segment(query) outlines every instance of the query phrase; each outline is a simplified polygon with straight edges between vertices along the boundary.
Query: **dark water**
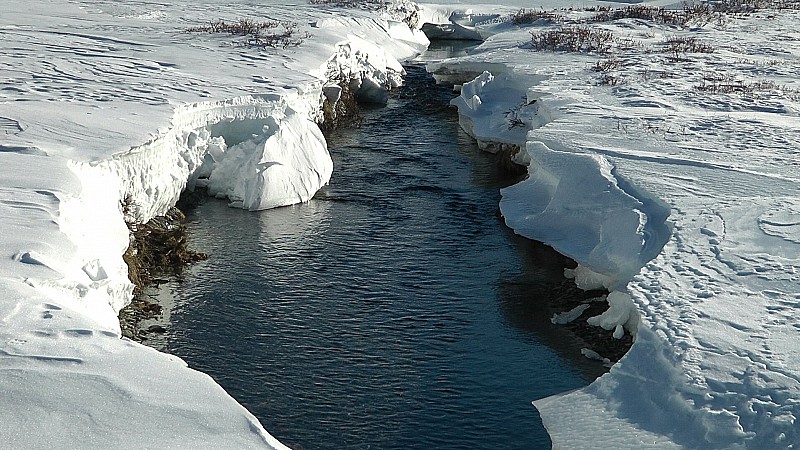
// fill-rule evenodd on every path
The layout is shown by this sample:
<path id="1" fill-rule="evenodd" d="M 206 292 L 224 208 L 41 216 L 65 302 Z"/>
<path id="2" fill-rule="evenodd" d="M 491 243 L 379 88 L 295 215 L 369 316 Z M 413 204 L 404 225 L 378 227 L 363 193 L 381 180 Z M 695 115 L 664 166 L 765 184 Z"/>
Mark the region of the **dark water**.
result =
<path id="1" fill-rule="evenodd" d="M 210 260 L 193 267 L 184 283 L 170 286 L 175 303 L 166 340 L 167 350 L 184 358 L 193 367 L 208 373 L 261 420 L 271 433 L 295 449 L 548 449 L 551 443 L 530 401 L 585 385 L 601 369 L 589 363 L 565 360 L 550 348 L 571 346 L 548 322 L 550 314 L 542 304 L 550 297 L 573 294 L 561 275 L 564 259 L 513 235 L 496 216 L 500 187 L 510 183 L 491 156 L 481 152 L 458 127 L 456 114 L 443 106 L 452 95 L 447 89 L 431 91 L 426 77 L 412 77 L 411 86 L 385 108 L 368 111 L 362 129 L 340 131 L 329 139 L 336 169 L 330 185 L 308 204 L 255 213 L 228 208 L 222 201 L 206 200 L 189 214 L 192 247 L 212 254 Z M 422 100 L 416 93 L 428 91 Z"/>

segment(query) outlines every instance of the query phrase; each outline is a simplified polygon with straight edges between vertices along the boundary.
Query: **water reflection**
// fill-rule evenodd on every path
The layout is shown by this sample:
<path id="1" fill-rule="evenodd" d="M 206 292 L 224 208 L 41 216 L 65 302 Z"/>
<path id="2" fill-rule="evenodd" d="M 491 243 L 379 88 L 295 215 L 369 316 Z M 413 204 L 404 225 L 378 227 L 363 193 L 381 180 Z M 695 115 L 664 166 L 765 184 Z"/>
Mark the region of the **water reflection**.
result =
<path id="1" fill-rule="evenodd" d="M 287 279 L 291 279 L 292 273 L 297 265 L 312 265 L 320 270 L 325 269 L 318 262 L 319 255 L 324 252 L 324 243 L 331 227 L 332 218 L 331 211 L 332 205 L 328 202 L 313 200 L 307 203 L 254 214 L 257 218 L 258 226 L 258 234 L 251 242 L 257 243 L 257 253 L 258 257 L 254 262 L 253 269 L 263 265 L 262 259 L 267 255 L 279 255 L 285 261 L 274 269 L 284 272 Z M 301 282 L 308 282 L 312 280 L 305 280 Z"/>
<path id="2" fill-rule="evenodd" d="M 579 370 L 589 379 L 597 378 L 607 371 L 605 367 L 582 356 L 580 350 L 586 344 L 561 326 L 552 324 L 551 319 L 554 314 L 565 310 L 560 305 L 564 303 L 596 297 L 596 292 L 586 292 L 577 288 L 572 281 L 563 277 L 563 267 L 574 267 L 574 263 L 548 246 L 516 236 L 511 236 L 523 265 L 523 272 L 499 281 L 497 295 L 499 304 L 506 322 L 537 342 L 558 350 L 564 359 L 572 366 Z"/>

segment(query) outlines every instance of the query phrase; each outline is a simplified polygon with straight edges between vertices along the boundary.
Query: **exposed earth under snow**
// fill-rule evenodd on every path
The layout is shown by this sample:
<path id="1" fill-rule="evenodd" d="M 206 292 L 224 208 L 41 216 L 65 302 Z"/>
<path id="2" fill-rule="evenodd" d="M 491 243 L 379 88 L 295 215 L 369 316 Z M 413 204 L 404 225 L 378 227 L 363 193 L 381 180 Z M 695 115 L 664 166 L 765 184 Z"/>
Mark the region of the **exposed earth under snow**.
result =
<path id="1" fill-rule="evenodd" d="M 132 289 L 122 255 L 130 242 L 120 203 L 126 202 L 130 220 L 145 221 L 171 207 L 183 189 L 201 183 L 236 207 L 254 210 L 306 201 L 328 180 L 333 167 L 318 126 L 324 101 L 337 101 L 342 80 L 366 101 L 385 101 L 385 90 L 402 82 L 401 61 L 422 52 L 428 39 L 402 22 L 411 12 L 446 35 L 487 39 L 468 55 L 430 65 L 437 78 L 464 83 L 456 104 L 463 127 L 490 151 L 514 151 L 516 161 L 529 166 L 529 179 L 504 190 L 500 207 L 508 225 L 521 235 L 547 243 L 580 263 L 569 275 L 581 286 L 609 288 L 609 310 L 589 323 L 636 337 L 632 349 L 610 372 L 582 390 L 534 401 L 557 448 L 796 448 L 800 443 L 796 420 L 800 412 L 800 357 L 796 342 L 800 329 L 800 81 L 800 13 L 797 9 L 708 16 L 679 26 L 628 18 L 589 25 L 613 34 L 605 53 L 532 50 L 531 33 L 547 32 L 592 15 L 584 11 L 559 11 L 562 18 L 515 26 L 502 19 L 519 5 L 415 5 L 399 1 L 387 12 L 321 7 L 301 1 L 277 6 L 207 1 L 168 4 L 73 1 L 19 3 L 1 0 L 0 78 L 0 253 L 0 439 L 13 448 L 205 447 L 210 448 L 284 447 L 208 376 L 190 369 L 179 359 L 121 338 L 117 312 L 130 300 Z M 242 17 L 277 21 L 276 32 L 296 21 L 288 48 L 251 48 L 237 36 L 184 31 L 220 18 L 233 21 Z"/>

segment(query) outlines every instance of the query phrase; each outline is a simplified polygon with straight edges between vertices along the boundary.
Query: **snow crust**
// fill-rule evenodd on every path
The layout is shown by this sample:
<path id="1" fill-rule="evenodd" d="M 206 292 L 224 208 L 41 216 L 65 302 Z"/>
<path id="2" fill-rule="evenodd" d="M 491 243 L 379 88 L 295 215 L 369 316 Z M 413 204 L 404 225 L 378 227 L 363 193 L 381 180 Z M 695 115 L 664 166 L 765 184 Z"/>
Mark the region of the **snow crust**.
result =
<path id="1" fill-rule="evenodd" d="M 501 211 L 507 223 L 521 235 L 545 242 L 579 262 L 579 268 L 566 274 L 585 288 L 610 288 L 608 312 L 588 320 L 619 335 L 626 330 L 636 337 L 630 353 L 586 389 L 534 401 L 556 448 L 749 448 L 798 448 L 800 437 L 796 423 L 800 410 L 800 356 L 796 346 L 800 292 L 798 230 L 800 111 L 798 11 L 768 11 L 724 18 L 683 28 L 630 19 L 595 25 L 612 32 L 623 41 L 612 49 L 619 64 L 604 75 L 590 69 L 605 57 L 593 54 L 534 52 L 524 45 L 532 32 L 558 28 L 542 22 L 524 28 L 502 23 L 482 23 L 480 33 L 491 37 L 467 56 L 428 65 L 430 71 L 452 81 L 469 77 L 456 101 L 463 128 L 492 151 L 494 142 L 523 149 L 514 159 L 528 165 L 528 179 L 502 191 Z M 688 53 L 675 60 L 664 50 L 669 40 L 691 36 L 714 47 L 714 53 Z M 721 92 L 707 86 L 719 79 L 757 89 Z M 480 8 L 476 5 L 447 5 L 442 10 Z"/>
<path id="2" fill-rule="evenodd" d="M 291 109 L 287 109 L 285 117 L 276 118 L 268 124 L 261 125 L 261 129 L 242 142 L 228 147 L 225 136 L 231 141 L 229 124 L 216 124 L 214 128 L 226 128 L 219 137 L 205 129 L 188 137 L 195 148 L 205 148 L 203 165 L 194 176 L 208 172 L 206 185 L 210 194 L 231 200 L 230 205 L 254 211 L 309 201 L 316 191 L 329 181 L 333 168 L 324 137 L 317 126 Z"/>
<path id="3" fill-rule="evenodd" d="M 24 4 L 1 0 L 0 80 L 0 253 L 0 440 L 11 448 L 113 448 L 133 445 L 155 448 L 285 448 L 209 377 L 190 369 L 179 359 L 120 338 L 116 314 L 130 299 L 132 289 L 121 256 L 129 242 L 120 202 L 128 202 L 130 218 L 143 221 L 166 211 L 184 188 L 204 184 L 239 208 L 256 209 L 304 201 L 328 180 L 332 164 L 317 126 L 323 98 L 336 99 L 344 81 L 364 100 L 382 102 L 387 88 L 402 82 L 400 61 L 424 49 L 428 41 L 398 16 L 311 6 L 200 2 L 31 1 Z M 594 325 L 636 335 L 630 354 L 586 389 L 535 401 L 556 448 L 796 448 L 800 443 L 800 355 L 796 346 L 800 297 L 800 199 L 797 79 L 800 52 L 797 11 L 768 12 L 682 29 L 629 19 L 601 26 L 657 51 L 643 54 L 637 46 L 616 48 L 624 64 L 610 73 L 622 81 L 614 86 L 598 82 L 595 54 L 533 53 L 520 44 L 547 24 L 518 28 L 496 19 L 528 4 L 507 0 L 504 5 L 422 5 L 418 25 L 431 24 L 443 34 L 487 38 L 467 56 L 430 65 L 437 79 L 465 83 L 457 100 L 462 125 L 486 150 L 507 152 L 530 169 L 528 180 L 504 190 L 500 208 L 508 224 L 522 235 L 548 243 L 580 263 L 571 275 L 581 287 L 608 287 L 609 311 L 590 319 Z M 293 21 L 310 34 L 298 49 L 260 50 L 233 45 L 231 36 L 186 34 L 182 29 L 219 18 L 249 17 Z M 716 47 L 713 54 L 690 54 L 687 61 L 671 61 L 657 50 L 675 36 L 698 36 Z M 718 72 L 748 82 L 767 80 L 753 95 L 702 92 L 697 87 Z"/>
<path id="4" fill-rule="evenodd" d="M 333 164 L 317 124 L 325 95 L 346 82 L 365 100 L 384 101 L 387 89 L 400 83 L 403 72 L 399 60 L 415 56 L 429 44 L 425 36 L 402 23 L 408 2 L 383 17 L 359 10 L 338 10 L 308 5 L 262 5 L 250 3 L 172 2 L 163 5 L 146 2 L 75 1 L 32 1 L 24 5 L 0 0 L 0 49 L 0 253 L 0 412 L 0 442 L 10 448 L 285 448 L 250 414 L 208 376 L 188 368 L 184 361 L 121 338 L 117 312 L 131 300 L 132 288 L 122 256 L 130 241 L 124 219 L 142 222 L 165 212 L 185 189 L 205 184 L 215 195 L 227 197 L 232 206 L 255 210 L 306 201 L 329 180 Z M 232 21 L 242 17 L 297 23 L 303 42 L 298 48 L 256 49 L 236 45 L 234 36 L 186 33 L 182 30 L 220 18 Z"/>

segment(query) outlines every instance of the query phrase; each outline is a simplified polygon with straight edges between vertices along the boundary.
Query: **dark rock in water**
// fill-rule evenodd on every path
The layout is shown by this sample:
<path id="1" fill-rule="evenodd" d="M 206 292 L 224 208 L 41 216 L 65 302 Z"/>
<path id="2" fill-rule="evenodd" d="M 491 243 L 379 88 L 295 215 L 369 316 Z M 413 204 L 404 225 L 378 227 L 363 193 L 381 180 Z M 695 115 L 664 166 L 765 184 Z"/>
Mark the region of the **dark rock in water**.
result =
<path id="1" fill-rule="evenodd" d="M 157 333 L 162 334 L 166 332 L 166 328 L 160 325 L 154 324 L 156 325 L 152 325 L 147 328 L 147 332 L 152 333 Z"/>

